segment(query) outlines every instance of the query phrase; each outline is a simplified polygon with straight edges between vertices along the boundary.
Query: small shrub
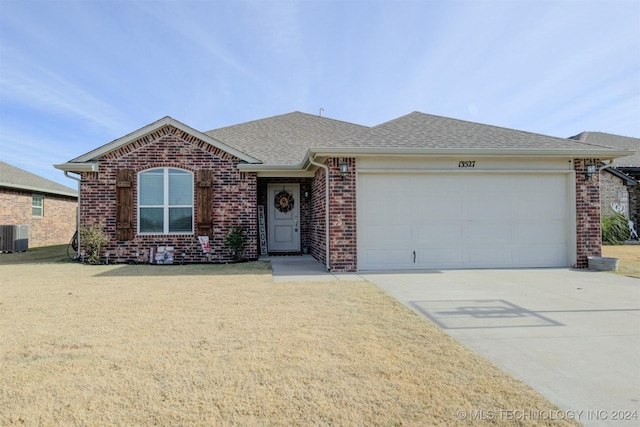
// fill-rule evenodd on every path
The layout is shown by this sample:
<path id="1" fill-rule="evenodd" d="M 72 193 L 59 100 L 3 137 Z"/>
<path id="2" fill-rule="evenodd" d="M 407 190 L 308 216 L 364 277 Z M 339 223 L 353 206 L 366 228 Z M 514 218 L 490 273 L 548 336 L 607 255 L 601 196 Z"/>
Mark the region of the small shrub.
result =
<path id="1" fill-rule="evenodd" d="M 235 261 L 239 261 L 243 259 L 244 248 L 246 240 L 244 227 L 232 227 L 231 231 L 227 234 L 225 242 L 227 246 L 231 248 Z"/>
<path id="2" fill-rule="evenodd" d="M 602 241 L 609 244 L 618 245 L 623 243 L 630 238 L 631 231 L 628 224 L 628 220 L 626 216 L 620 213 L 616 213 L 602 218 L 601 221 Z"/>
<path id="3" fill-rule="evenodd" d="M 86 248 L 88 256 L 87 261 L 91 263 L 95 263 L 99 262 L 101 248 L 107 244 L 109 240 L 108 236 L 104 231 L 104 226 L 97 224 L 91 224 L 93 225 L 83 226 L 80 229 L 81 244 Z"/>

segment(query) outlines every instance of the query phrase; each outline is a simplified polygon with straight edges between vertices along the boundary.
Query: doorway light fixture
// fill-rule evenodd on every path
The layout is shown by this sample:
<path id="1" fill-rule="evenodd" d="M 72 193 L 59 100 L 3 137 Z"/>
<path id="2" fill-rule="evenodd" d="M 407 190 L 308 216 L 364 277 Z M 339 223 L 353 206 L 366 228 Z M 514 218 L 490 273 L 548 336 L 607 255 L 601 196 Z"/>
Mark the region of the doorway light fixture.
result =
<path id="1" fill-rule="evenodd" d="M 586 168 L 585 177 L 587 181 L 591 180 L 592 177 L 596 174 L 597 170 L 597 165 L 591 162 L 589 162 L 585 164 Z"/>
<path id="2" fill-rule="evenodd" d="M 349 169 L 349 165 L 347 161 L 343 160 L 342 161 L 339 166 L 340 166 L 340 171 L 341 179 L 344 181 L 346 178 L 347 173 L 348 175 Z"/>

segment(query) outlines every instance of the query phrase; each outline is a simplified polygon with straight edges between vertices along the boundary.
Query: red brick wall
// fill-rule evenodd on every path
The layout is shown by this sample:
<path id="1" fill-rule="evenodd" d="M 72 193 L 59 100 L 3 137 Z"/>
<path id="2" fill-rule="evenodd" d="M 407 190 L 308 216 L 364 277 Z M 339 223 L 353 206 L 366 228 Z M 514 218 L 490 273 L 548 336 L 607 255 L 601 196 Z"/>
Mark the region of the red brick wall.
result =
<path id="1" fill-rule="evenodd" d="M 77 211 L 77 198 L 6 188 L 1 188 L 0 193 L 0 224 L 24 224 L 29 226 L 29 235 L 28 246 L 31 248 L 69 243 L 76 229 Z M 32 198 L 34 194 L 44 196 L 43 207 L 43 217 L 32 217 Z"/>
<path id="2" fill-rule="evenodd" d="M 577 236 L 576 242 L 577 246 L 577 268 L 588 268 L 588 256 L 601 256 L 601 236 L 600 213 L 599 172 L 594 175 L 588 182 L 585 175 L 586 169 L 585 163 L 599 164 L 599 159 L 576 159 L 574 162 L 574 169 L 576 173 L 576 214 Z"/>
<path id="3" fill-rule="evenodd" d="M 83 173 L 81 188 L 82 195 L 81 214 L 83 224 L 99 223 L 104 225 L 110 241 L 106 249 L 111 252 L 110 261 L 123 262 L 135 260 L 135 252 L 140 253 L 139 261 L 148 261 L 149 249 L 159 246 L 171 246 L 175 248 L 176 262 L 180 262 L 184 253 L 186 262 L 229 262 L 233 260 L 232 252 L 224 243 L 226 235 L 233 226 L 245 226 L 247 241 L 244 254 L 246 259 L 256 259 L 258 255 L 257 216 L 256 194 L 257 190 L 257 178 L 255 173 L 243 173 L 237 170 L 239 159 L 171 126 L 166 126 L 100 158 L 100 169 L 98 173 Z M 209 257 L 202 253 L 196 233 L 179 235 L 138 235 L 137 230 L 137 172 L 156 167 L 175 167 L 194 172 L 194 191 L 196 187 L 195 171 L 202 169 L 213 169 L 213 226 L 210 240 L 211 252 Z M 133 169 L 136 174 L 136 180 L 133 184 L 134 200 L 134 239 L 127 241 L 115 241 L 115 217 L 116 213 L 115 184 L 116 172 L 120 169 Z"/>
<path id="4" fill-rule="evenodd" d="M 309 231 L 309 244 L 312 256 L 325 266 L 326 264 L 326 205 L 325 201 L 326 189 L 325 190 L 326 177 L 325 170 L 319 167 L 311 183 L 311 190 L 309 206 L 310 206 Z"/>
<path id="5" fill-rule="evenodd" d="M 331 271 L 340 272 L 350 272 L 357 271 L 357 239 L 356 216 L 356 162 L 354 158 L 330 158 L 327 163 L 329 167 L 330 187 L 329 195 L 330 201 L 330 239 L 330 265 Z M 340 174 L 340 164 L 343 160 L 349 164 L 349 171 L 344 181 Z"/>

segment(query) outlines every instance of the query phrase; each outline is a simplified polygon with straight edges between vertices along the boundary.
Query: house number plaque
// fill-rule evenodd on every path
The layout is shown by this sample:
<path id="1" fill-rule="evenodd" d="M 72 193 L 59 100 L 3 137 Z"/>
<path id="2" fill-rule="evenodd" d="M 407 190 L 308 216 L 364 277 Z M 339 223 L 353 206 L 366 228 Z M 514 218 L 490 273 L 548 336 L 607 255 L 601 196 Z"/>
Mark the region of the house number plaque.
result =
<path id="1" fill-rule="evenodd" d="M 475 161 L 459 161 L 458 166 L 460 168 L 474 168 L 475 166 Z"/>

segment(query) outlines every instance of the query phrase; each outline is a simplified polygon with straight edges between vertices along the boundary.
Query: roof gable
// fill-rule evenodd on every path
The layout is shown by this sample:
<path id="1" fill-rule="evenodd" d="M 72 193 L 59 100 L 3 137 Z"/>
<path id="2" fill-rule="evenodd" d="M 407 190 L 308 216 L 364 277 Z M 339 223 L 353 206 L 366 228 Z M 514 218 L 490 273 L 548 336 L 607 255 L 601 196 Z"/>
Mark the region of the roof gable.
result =
<path id="1" fill-rule="evenodd" d="M 0 187 L 4 187 L 30 191 L 46 193 L 73 197 L 77 197 L 77 191 L 73 189 L 11 165 L 4 162 L 0 161 Z"/>
<path id="2" fill-rule="evenodd" d="M 68 171 L 78 171 L 95 170 L 94 164 L 102 157 L 165 127 L 170 126 L 175 128 L 199 139 L 248 163 L 260 163 L 259 160 L 235 148 L 216 140 L 210 136 L 200 132 L 168 116 L 131 133 L 71 160 L 64 164 L 54 165 L 56 168 Z"/>

